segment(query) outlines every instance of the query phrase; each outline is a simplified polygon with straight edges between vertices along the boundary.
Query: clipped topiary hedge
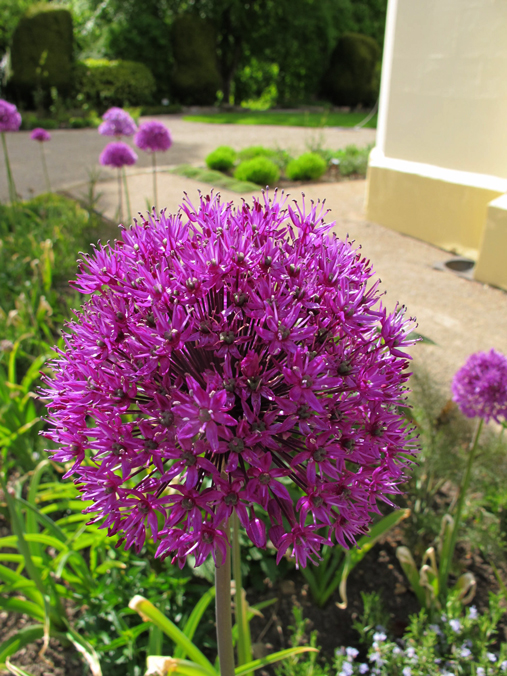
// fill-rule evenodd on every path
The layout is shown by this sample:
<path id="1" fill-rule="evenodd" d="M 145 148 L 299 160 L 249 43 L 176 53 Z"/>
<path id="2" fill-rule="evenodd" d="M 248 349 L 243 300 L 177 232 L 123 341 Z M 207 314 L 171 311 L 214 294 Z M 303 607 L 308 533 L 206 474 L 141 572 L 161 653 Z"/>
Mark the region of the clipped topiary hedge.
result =
<path id="1" fill-rule="evenodd" d="M 340 39 L 331 56 L 329 67 L 323 78 L 321 88 L 321 95 L 336 105 L 356 106 L 361 105 L 372 105 L 378 97 L 379 77 L 378 64 L 380 60 L 381 52 L 378 43 L 371 37 L 355 33 L 346 33 Z"/>
<path id="2" fill-rule="evenodd" d="M 67 95 L 72 87 L 73 65 L 73 30 L 71 13 L 66 9 L 53 6 L 49 4 L 38 5 L 31 7 L 20 20 L 13 34 L 11 52 L 12 75 L 9 84 L 20 98 L 25 100 L 32 97 L 35 90 L 42 89 L 48 91 L 52 87 L 56 87 L 60 95 Z"/>
<path id="3" fill-rule="evenodd" d="M 288 163 L 286 170 L 287 177 L 291 180 L 317 180 L 324 174 L 327 168 L 327 163 L 318 153 L 306 153 L 291 161 Z"/>
<path id="4" fill-rule="evenodd" d="M 279 180 L 280 176 L 280 171 L 274 162 L 266 157 L 260 156 L 240 163 L 234 173 L 234 177 L 241 181 L 248 181 L 263 186 L 271 186 Z"/>
<path id="5" fill-rule="evenodd" d="M 143 64 L 132 61 L 97 59 L 87 59 L 82 62 L 77 62 L 75 70 L 75 87 L 78 92 L 83 95 L 85 101 L 95 107 L 103 109 L 113 106 L 136 106 L 151 103 L 156 87 L 154 78 L 148 67 Z"/>
<path id="6" fill-rule="evenodd" d="M 234 165 L 237 154 L 230 146 L 220 146 L 210 153 L 206 158 L 206 165 L 213 170 L 225 172 L 230 170 Z"/>
<path id="7" fill-rule="evenodd" d="M 172 36 L 173 52 L 176 65 L 172 80 L 172 89 L 175 95 L 182 104 L 191 105 L 211 105 L 215 103 L 217 91 L 220 87 L 221 81 L 217 66 L 215 33 L 212 24 L 194 15 L 183 15 L 174 20 L 172 28 Z"/>

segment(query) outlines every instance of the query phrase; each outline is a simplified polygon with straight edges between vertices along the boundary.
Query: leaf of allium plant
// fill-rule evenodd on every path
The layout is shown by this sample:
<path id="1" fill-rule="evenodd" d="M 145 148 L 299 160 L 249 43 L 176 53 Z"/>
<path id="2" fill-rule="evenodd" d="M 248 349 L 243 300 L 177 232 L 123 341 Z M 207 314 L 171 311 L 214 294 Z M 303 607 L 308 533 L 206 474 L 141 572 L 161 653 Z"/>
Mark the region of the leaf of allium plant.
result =
<path id="1" fill-rule="evenodd" d="M 215 597 L 215 587 L 213 586 L 202 596 L 192 611 L 183 629 L 184 635 L 190 640 L 192 640 L 203 614 L 210 603 Z M 178 646 L 174 652 L 174 658 L 184 658 L 185 653 L 182 647 Z"/>
<path id="2" fill-rule="evenodd" d="M 286 649 L 269 655 L 264 658 L 258 659 L 243 665 L 235 669 L 235 676 L 243 676 L 252 672 L 266 665 L 276 663 L 294 655 L 306 652 L 317 652 L 319 651 L 315 648 L 304 646 L 297 647 Z"/>

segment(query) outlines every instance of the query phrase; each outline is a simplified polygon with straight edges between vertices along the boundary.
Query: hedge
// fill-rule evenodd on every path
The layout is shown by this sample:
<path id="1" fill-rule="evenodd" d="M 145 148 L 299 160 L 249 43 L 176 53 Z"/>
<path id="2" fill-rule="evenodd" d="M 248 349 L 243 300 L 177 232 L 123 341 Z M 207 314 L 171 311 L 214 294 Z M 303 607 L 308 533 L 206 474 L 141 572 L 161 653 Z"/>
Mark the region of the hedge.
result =
<path id="1" fill-rule="evenodd" d="M 132 61 L 97 59 L 87 59 L 82 62 L 77 62 L 75 70 L 75 85 L 77 92 L 81 93 L 87 103 L 102 110 L 111 106 L 137 106 L 151 103 L 156 87 L 154 78 L 150 70 L 143 64 Z"/>

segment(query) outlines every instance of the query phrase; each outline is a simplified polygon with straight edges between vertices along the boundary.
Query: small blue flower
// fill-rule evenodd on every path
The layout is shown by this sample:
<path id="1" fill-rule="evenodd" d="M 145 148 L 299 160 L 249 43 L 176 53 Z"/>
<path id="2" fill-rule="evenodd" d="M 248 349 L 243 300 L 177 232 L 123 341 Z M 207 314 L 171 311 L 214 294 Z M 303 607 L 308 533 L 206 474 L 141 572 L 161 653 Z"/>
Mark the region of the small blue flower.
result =
<path id="1" fill-rule="evenodd" d="M 362 663 L 360 664 L 359 665 L 359 672 L 360 674 L 364 674 L 368 672 L 369 668 L 367 664 L 366 663 Z"/>
<path id="2" fill-rule="evenodd" d="M 461 630 L 461 624 L 460 620 L 456 619 L 449 620 L 449 624 L 451 628 L 455 633 L 459 633 Z"/>
<path id="3" fill-rule="evenodd" d="M 353 660 L 356 658 L 359 653 L 360 652 L 356 649 L 352 647 L 347 647 L 346 650 L 347 657 Z"/>
<path id="4" fill-rule="evenodd" d="M 471 606 L 469 610 L 469 614 L 468 615 L 470 619 L 477 619 L 478 617 L 478 612 L 476 607 L 475 606 Z"/>
<path id="5" fill-rule="evenodd" d="M 404 668 L 402 672 L 403 676 L 412 676 L 412 671 L 410 667 L 408 666 Z"/>
<path id="6" fill-rule="evenodd" d="M 489 652 L 488 651 L 486 655 L 488 659 L 488 660 L 493 663 L 497 661 L 497 656 L 493 653 Z"/>

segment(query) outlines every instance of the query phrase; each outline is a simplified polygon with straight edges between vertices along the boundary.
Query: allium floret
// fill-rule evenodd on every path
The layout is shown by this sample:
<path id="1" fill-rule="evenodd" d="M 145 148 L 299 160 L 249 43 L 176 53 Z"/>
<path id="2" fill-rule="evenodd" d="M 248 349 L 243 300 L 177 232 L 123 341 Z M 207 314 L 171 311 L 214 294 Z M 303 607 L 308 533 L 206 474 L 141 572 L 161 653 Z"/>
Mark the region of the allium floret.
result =
<path id="1" fill-rule="evenodd" d="M 268 536 L 281 557 L 290 552 L 299 566 L 318 561 L 321 546 L 335 541 L 348 548 L 367 528 L 380 500 L 391 504 L 416 449 L 398 407 L 405 402 L 411 323 L 398 306 L 390 315 L 382 305 L 369 262 L 348 242 L 336 238 L 321 205 L 299 206 L 275 195 L 235 208 L 213 195 L 201 198 L 196 210 L 187 200 L 176 215 L 154 213 L 122 232 L 122 239 L 96 249 L 93 255 L 83 257 L 75 288 L 91 296 L 64 334 L 65 347 L 53 364 L 54 380 L 47 379 L 44 395 L 48 404 L 50 428 L 46 435 L 60 446 L 52 458 L 67 465 L 67 477 L 72 475 L 96 522 L 139 551 L 150 535 L 158 544 L 157 556 L 170 556 L 182 566 L 190 554 L 198 566 L 210 553 L 215 559 L 227 545 L 227 521 L 234 511 L 257 547 L 265 547 Z"/>
<path id="2" fill-rule="evenodd" d="M 482 418 L 487 422 L 494 420 L 498 423 L 507 418 L 507 356 L 491 348 L 490 352 L 479 352 L 472 354 L 462 368 L 455 374 L 452 385 L 453 398 L 463 413 L 469 418 L 478 417 Z"/>
<path id="3" fill-rule="evenodd" d="M 30 135 L 30 139 L 40 142 L 46 142 L 51 140 L 51 134 L 46 130 L 42 128 L 36 128 L 32 130 Z"/>
<path id="4" fill-rule="evenodd" d="M 113 136 L 117 137 L 126 136 L 131 136 L 137 132 L 137 126 L 128 112 L 118 107 L 112 107 L 106 111 L 102 117 L 103 121 L 98 128 L 99 133 L 106 136 Z"/>
<path id="5" fill-rule="evenodd" d="M 106 145 L 99 158 L 100 163 L 104 166 L 110 166 L 114 168 L 121 168 L 124 166 L 131 166 L 137 161 L 138 157 L 137 154 L 125 143 L 120 141 L 118 142 L 113 142 Z"/>
<path id="6" fill-rule="evenodd" d="M 7 132 L 18 131 L 21 124 L 22 118 L 15 105 L 8 102 L 6 100 L 0 99 L 0 132 Z"/>
<path id="7" fill-rule="evenodd" d="M 149 121 L 141 124 L 134 138 L 135 145 L 142 150 L 148 152 L 153 152 L 166 151 L 172 146 L 172 140 L 169 129 L 162 123 L 158 121 Z"/>

